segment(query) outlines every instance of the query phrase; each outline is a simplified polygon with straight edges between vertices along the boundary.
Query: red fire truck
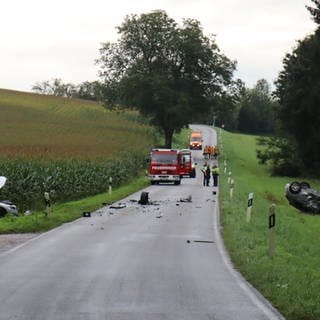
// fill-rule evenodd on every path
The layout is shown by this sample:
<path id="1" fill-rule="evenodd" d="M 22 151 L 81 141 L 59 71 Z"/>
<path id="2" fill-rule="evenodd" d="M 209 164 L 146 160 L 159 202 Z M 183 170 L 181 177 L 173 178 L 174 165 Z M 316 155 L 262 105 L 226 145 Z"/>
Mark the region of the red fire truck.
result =
<path id="1" fill-rule="evenodd" d="M 149 174 L 148 176 L 151 184 L 157 184 L 161 182 L 172 182 L 177 185 L 181 184 L 181 180 L 185 175 L 190 177 L 194 174 L 195 177 L 195 169 L 192 165 L 192 159 L 191 154 L 189 150 L 165 149 L 152 149 L 150 155 L 149 170 Z"/>
<path id="2" fill-rule="evenodd" d="M 196 176 L 196 172 L 194 163 L 192 161 L 192 155 L 190 150 L 188 149 L 183 149 L 179 151 L 180 163 L 180 176 L 182 177 L 186 177 L 195 178 Z"/>

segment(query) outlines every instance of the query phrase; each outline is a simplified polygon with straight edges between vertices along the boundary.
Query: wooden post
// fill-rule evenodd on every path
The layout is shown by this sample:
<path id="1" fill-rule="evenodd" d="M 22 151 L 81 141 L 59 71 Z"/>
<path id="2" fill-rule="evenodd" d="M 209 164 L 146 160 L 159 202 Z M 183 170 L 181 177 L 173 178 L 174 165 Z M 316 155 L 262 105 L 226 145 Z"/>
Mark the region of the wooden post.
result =
<path id="1" fill-rule="evenodd" d="M 275 209 L 276 205 L 273 203 L 272 203 L 269 208 L 269 255 L 272 259 L 273 258 L 275 249 Z"/>
<path id="2" fill-rule="evenodd" d="M 250 193 L 248 197 L 247 212 L 247 219 L 246 219 L 249 224 L 251 221 L 252 212 L 253 200 L 253 195 L 255 194 L 251 193 Z"/>

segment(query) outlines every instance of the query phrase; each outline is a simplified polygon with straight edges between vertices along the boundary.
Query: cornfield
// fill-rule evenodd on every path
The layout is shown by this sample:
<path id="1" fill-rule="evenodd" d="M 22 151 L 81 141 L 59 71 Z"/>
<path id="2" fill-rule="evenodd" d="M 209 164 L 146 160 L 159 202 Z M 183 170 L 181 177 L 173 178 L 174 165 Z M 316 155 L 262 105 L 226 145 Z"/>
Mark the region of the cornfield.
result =
<path id="1" fill-rule="evenodd" d="M 19 211 L 41 209 L 44 204 L 44 192 L 49 192 L 52 200 L 56 202 L 62 202 L 98 194 L 108 190 L 109 177 L 113 178 L 113 186 L 121 185 L 136 174 L 143 167 L 145 155 L 152 145 L 154 138 L 154 131 L 145 122 L 137 112 L 127 110 L 122 112 L 107 110 L 100 104 L 96 102 L 35 94 L 0 89 L 0 176 L 7 176 L 7 183 L 0 191 L 0 199 L 9 199 L 19 207 Z"/>
<path id="2" fill-rule="evenodd" d="M 0 160 L 0 169 L 1 175 L 7 176 L 7 182 L 4 188 L 0 190 L 0 197 L 3 199 L 10 199 L 18 206 L 20 211 L 39 208 L 43 207 L 44 197 L 43 199 L 44 192 L 49 192 L 51 199 L 56 202 L 60 202 L 79 199 L 83 197 L 108 191 L 109 177 L 112 177 L 112 183 L 115 187 L 124 183 L 137 174 L 144 167 L 145 161 L 145 152 L 130 152 L 130 154 L 124 154 L 117 159 L 103 161 L 99 160 L 30 160 L 22 158 L 16 159 L 4 158 Z"/>

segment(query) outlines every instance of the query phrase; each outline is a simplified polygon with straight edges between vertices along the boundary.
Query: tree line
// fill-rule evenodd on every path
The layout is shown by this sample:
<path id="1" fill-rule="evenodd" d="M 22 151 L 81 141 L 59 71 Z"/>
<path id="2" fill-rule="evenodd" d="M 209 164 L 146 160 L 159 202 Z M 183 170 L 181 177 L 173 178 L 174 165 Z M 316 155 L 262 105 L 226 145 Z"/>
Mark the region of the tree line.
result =
<path id="1" fill-rule="evenodd" d="M 35 83 L 32 87 L 32 91 L 36 93 L 48 95 L 58 96 L 70 98 L 76 98 L 88 100 L 98 101 L 102 101 L 103 91 L 103 87 L 101 82 L 97 81 L 91 81 L 93 82 L 87 81 L 83 82 L 77 85 L 70 83 L 64 83 L 62 79 L 58 78 L 54 78 L 52 79 Z"/>

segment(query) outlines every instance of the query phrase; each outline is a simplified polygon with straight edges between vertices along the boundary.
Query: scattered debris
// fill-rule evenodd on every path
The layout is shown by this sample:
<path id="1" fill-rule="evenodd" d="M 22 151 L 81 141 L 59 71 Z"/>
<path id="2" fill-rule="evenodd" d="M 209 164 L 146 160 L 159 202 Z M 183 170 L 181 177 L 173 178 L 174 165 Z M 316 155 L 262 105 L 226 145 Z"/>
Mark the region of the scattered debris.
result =
<path id="1" fill-rule="evenodd" d="M 117 205 L 113 205 L 109 207 L 112 209 L 121 209 L 126 208 L 126 204 L 124 203 L 120 203 Z"/>
<path id="2" fill-rule="evenodd" d="M 192 202 L 192 196 L 190 195 L 186 198 L 182 198 L 178 201 L 183 202 Z"/>
<path id="3" fill-rule="evenodd" d="M 91 217 L 91 212 L 86 211 L 84 212 L 83 213 L 83 217 Z"/>
<path id="4" fill-rule="evenodd" d="M 201 243 L 214 243 L 214 241 L 210 240 L 195 240 L 192 242 Z"/>
<path id="5" fill-rule="evenodd" d="M 190 243 L 192 241 L 188 240 L 187 239 L 187 243 Z"/>

